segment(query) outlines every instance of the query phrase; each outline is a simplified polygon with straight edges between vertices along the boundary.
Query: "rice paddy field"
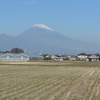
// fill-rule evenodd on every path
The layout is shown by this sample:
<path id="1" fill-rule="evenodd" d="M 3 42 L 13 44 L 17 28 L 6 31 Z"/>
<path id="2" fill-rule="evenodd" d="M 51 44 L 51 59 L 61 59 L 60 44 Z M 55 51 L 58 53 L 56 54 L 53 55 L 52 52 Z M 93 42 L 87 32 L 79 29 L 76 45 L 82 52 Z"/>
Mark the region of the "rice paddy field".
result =
<path id="1" fill-rule="evenodd" d="M 5 62 L 7 63 L 0 63 L 0 100 L 100 100 L 100 62 L 37 62 L 17 63 L 11 62 L 13 63 L 9 63 Z"/>

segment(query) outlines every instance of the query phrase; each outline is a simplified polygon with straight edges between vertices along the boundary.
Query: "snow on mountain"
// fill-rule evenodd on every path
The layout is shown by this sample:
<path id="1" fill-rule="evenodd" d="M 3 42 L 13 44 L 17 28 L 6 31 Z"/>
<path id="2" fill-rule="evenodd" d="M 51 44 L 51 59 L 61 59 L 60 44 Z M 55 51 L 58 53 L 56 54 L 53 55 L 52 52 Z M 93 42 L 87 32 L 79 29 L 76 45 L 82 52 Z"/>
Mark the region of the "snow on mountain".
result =
<path id="1" fill-rule="evenodd" d="M 32 27 L 39 28 L 43 28 L 48 30 L 52 30 L 52 29 L 42 24 L 36 24 Z"/>

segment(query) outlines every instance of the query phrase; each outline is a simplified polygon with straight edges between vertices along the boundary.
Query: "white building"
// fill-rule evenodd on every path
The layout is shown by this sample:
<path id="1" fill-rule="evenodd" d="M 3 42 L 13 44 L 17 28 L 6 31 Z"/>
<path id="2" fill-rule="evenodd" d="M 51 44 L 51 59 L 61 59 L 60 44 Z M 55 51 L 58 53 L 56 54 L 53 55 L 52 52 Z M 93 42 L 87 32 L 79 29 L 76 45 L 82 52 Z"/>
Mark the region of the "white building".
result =
<path id="1" fill-rule="evenodd" d="M 83 53 L 81 53 L 77 55 L 77 58 L 80 60 L 86 60 L 88 58 L 87 54 Z"/>
<path id="2" fill-rule="evenodd" d="M 52 55 L 51 58 L 56 61 L 63 61 L 64 57 L 57 55 Z"/>
<path id="3" fill-rule="evenodd" d="M 88 54 L 88 57 L 89 61 L 99 61 L 100 55 L 98 54 Z"/>
<path id="4" fill-rule="evenodd" d="M 14 57 L 14 61 L 29 61 L 29 56 L 23 53 L 22 53 L 20 54 L 19 54 Z"/>
<path id="5" fill-rule="evenodd" d="M 29 61 L 29 56 L 27 56 L 27 55 L 23 53 L 19 54 L 15 54 L 8 53 L 4 54 L 0 54 L 0 61 Z"/>

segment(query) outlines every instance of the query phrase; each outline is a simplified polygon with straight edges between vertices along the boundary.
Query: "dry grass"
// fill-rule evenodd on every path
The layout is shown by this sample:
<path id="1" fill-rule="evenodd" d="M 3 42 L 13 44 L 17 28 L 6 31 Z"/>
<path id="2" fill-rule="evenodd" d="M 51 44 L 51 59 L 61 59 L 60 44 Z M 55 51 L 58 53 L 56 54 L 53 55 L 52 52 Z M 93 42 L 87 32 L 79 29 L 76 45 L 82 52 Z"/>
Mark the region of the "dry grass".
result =
<path id="1" fill-rule="evenodd" d="M 64 63 L 58 62 L 16 62 L 0 62 L 0 100 L 100 100 L 100 62 L 62 62 Z"/>

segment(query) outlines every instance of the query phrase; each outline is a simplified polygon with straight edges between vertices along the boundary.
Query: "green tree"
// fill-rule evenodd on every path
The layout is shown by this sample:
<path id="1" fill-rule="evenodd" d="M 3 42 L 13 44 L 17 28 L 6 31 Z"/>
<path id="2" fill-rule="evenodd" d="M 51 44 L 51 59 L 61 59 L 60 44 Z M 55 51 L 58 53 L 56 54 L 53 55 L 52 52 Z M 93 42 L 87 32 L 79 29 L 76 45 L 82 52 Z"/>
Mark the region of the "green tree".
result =
<path id="1" fill-rule="evenodd" d="M 51 57 L 45 57 L 44 60 L 52 60 Z"/>

